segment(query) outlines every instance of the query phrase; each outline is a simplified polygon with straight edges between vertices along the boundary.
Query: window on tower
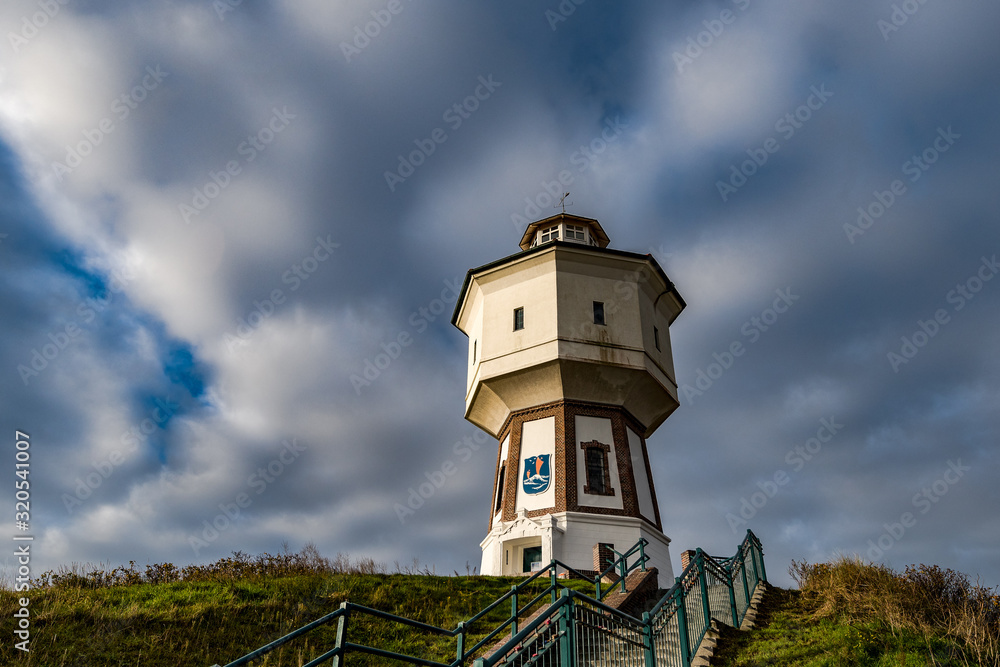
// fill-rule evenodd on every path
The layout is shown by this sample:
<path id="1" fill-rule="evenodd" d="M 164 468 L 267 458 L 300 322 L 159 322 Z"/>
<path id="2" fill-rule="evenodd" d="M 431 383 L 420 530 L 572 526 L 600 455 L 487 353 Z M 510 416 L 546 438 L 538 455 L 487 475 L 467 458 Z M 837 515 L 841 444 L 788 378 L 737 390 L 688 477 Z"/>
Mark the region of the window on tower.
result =
<path id="1" fill-rule="evenodd" d="M 600 302 L 594 301 L 593 306 L 594 323 L 600 325 L 604 325 L 606 324 L 605 320 L 604 303 Z"/>
<path id="2" fill-rule="evenodd" d="M 524 327 L 524 311 L 523 307 L 519 307 L 514 309 L 513 318 L 513 331 L 522 330 Z"/>
<path id="3" fill-rule="evenodd" d="M 477 341 L 474 340 L 473 348 L 472 353 L 472 362 L 474 365 L 476 361 L 477 349 Z"/>
<path id="4" fill-rule="evenodd" d="M 587 492 L 592 494 L 603 495 L 606 493 L 605 476 L 606 462 L 602 451 L 597 448 L 587 448 L 586 453 L 587 483 L 588 488 Z"/>
<path id="5" fill-rule="evenodd" d="M 500 470 L 498 477 L 496 497 L 495 508 L 494 513 L 499 513 L 502 507 L 505 477 L 505 464 L 502 464 Z"/>
<path id="6" fill-rule="evenodd" d="M 549 241 L 559 240 L 559 225 L 547 228 L 539 232 L 539 243 L 545 243 Z"/>
<path id="7" fill-rule="evenodd" d="M 611 486 L 610 471 L 608 458 L 611 446 L 594 440 L 589 442 L 581 443 L 584 453 L 584 459 L 586 478 L 586 484 L 584 488 L 584 494 L 614 496 L 615 492 Z"/>
<path id="8" fill-rule="evenodd" d="M 661 350 L 659 336 L 658 328 L 654 327 L 653 334 L 654 332 L 654 342 L 655 346 L 658 351 Z"/>
<path id="9" fill-rule="evenodd" d="M 566 227 L 565 240 L 586 242 L 586 237 L 583 226 L 571 225 L 567 224 Z"/>

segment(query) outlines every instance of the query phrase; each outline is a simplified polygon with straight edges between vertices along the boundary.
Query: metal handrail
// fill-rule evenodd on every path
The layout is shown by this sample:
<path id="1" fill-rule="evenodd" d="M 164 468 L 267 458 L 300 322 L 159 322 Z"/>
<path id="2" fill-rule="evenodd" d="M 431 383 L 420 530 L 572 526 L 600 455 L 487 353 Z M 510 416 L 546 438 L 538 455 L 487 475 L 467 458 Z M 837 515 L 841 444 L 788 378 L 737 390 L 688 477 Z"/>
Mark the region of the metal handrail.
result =
<path id="1" fill-rule="evenodd" d="M 643 550 L 649 543 L 645 538 L 641 538 L 638 542 L 624 554 L 618 552 L 611 548 L 609 549 L 618 556 L 605 570 L 597 574 L 594 579 L 595 587 L 595 597 L 602 599 L 612 590 L 617 583 L 609 587 L 602 595 L 600 583 L 604 576 L 613 572 L 616 568 L 620 570 L 619 574 L 622 593 L 627 592 L 625 578 L 638 567 L 645 571 L 648 559 Z M 641 557 L 631 566 L 627 566 L 627 558 L 638 551 Z"/>
<path id="2" fill-rule="evenodd" d="M 300 636 L 345 614 L 345 601 L 338 610 L 316 620 L 286 635 L 263 646 L 240 658 L 225 665 L 225 667 L 240 667 L 246 664 L 252 660 L 265 654 Z"/>
<path id="3" fill-rule="evenodd" d="M 617 586 L 617 582 L 602 592 L 601 579 L 617 569 L 624 592 L 627 575 L 639 568 L 645 570 L 649 559 L 644 550 L 648 542 L 643 538 L 625 553 L 611 551 L 617 556 L 605 570 L 590 577 L 555 559 L 550 564 L 519 583 L 475 615 L 450 630 L 345 601 L 339 609 L 299 628 L 230 663 L 225 667 L 239 667 L 323 625 L 338 621 L 336 647 L 309 661 L 304 667 L 316 667 L 335 658 L 338 665 L 349 652 L 358 652 L 430 667 L 461 667 L 509 627 L 512 636 L 486 658 L 477 658 L 476 665 L 494 665 L 497 661 L 514 659 L 508 653 L 513 650 L 524 651 L 518 646 L 544 624 L 559 623 L 546 634 L 545 652 L 560 644 L 564 662 L 576 650 L 573 645 L 575 634 L 572 610 L 578 603 L 590 606 L 619 626 L 642 632 L 649 644 L 645 646 L 625 636 L 618 636 L 618 640 L 642 649 L 647 666 L 655 662 L 653 644 L 665 630 L 671 617 L 676 614 L 681 663 L 687 666 L 711 625 L 713 614 L 729 614 L 737 627 L 749 607 L 751 594 L 761 582 L 766 582 L 762 544 L 749 529 L 734 555 L 727 558 L 715 558 L 700 550 L 670 588 L 641 620 L 600 601 Z M 442 636 L 457 638 L 456 659 L 449 664 L 347 641 L 348 622 L 353 614 L 362 614 Z M 510 599 L 512 607 L 511 615 L 471 648 L 465 649 L 465 640 L 470 627 Z M 568 588 L 557 580 L 561 569 L 595 585 L 594 597 Z M 711 607 L 707 574 L 729 589 L 724 609 Z M 550 585 L 522 607 L 517 596 L 531 583 L 548 573 Z M 522 628 L 517 622 L 548 595 L 553 596 L 550 604 Z M 688 616 L 686 598 L 696 592 L 700 597 L 700 619 Z M 735 586 L 742 587 L 741 601 L 736 601 Z M 637 553 L 640 557 L 629 566 L 628 559 Z M 722 603 L 717 592 L 712 594 L 717 605 Z"/>

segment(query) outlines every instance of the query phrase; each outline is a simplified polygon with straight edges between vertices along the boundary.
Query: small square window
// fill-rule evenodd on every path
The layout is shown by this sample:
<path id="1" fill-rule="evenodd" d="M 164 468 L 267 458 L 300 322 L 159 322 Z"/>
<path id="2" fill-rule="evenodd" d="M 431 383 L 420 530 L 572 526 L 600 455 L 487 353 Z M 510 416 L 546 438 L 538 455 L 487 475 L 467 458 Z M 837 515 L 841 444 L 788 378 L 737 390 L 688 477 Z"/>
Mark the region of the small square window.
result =
<path id="1" fill-rule="evenodd" d="M 658 330 L 655 326 L 654 329 L 654 342 L 655 346 L 658 351 L 661 349 L 660 346 L 659 334 Z"/>
<path id="2" fill-rule="evenodd" d="M 594 324 L 605 325 L 604 303 L 595 301 L 594 300 L 593 304 Z"/>
<path id="3" fill-rule="evenodd" d="M 524 329 L 524 310 L 522 306 L 518 308 L 514 309 L 513 320 L 513 328 L 515 331 Z"/>

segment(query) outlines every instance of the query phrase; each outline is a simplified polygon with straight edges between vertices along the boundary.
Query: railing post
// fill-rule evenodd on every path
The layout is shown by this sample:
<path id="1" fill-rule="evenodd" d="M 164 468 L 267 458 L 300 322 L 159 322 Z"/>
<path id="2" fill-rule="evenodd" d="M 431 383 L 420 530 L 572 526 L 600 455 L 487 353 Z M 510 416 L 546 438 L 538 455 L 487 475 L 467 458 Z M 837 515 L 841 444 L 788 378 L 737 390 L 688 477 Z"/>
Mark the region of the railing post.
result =
<path id="1" fill-rule="evenodd" d="M 511 605 L 511 616 L 512 620 L 511 627 L 511 639 L 518 633 L 518 604 L 517 585 L 512 585 L 511 590 L 512 590 Z"/>
<path id="2" fill-rule="evenodd" d="M 456 666 L 463 667 L 465 663 L 465 643 L 466 629 L 465 622 L 463 621 L 458 623 L 457 632 Z"/>
<path id="3" fill-rule="evenodd" d="M 575 630 L 573 620 L 573 601 L 571 598 L 560 610 L 559 627 L 559 631 L 562 636 L 560 647 L 560 663 L 561 667 L 571 667 L 575 665 Z M 562 597 L 571 597 L 570 589 L 564 589 L 560 592 Z"/>
<path id="4" fill-rule="evenodd" d="M 644 663 L 645 667 L 656 667 L 653 632 L 651 620 L 649 612 L 644 612 L 642 618 L 643 623 Z"/>
<path id="5" fill-rule="evenodd" d="M 641 571 L 646 571 L 646 560 L 644 550 L 645 539 L 641 538 L 639 542 L 639 551 L 641 567 Z"/>
<path id="6" fill-rule="evenodd" d="M 345 601 L 341 603 L 340 608 L 344 613 L 339 617 L 336 636 L 335 648 L 341 649 L 346 641 L 347 624 L 349 613 L 348 607 L 349 602 Z M 332 660 L 332 667 L 341 667 L 345 662 L 343 653 L 341 652 Z"/>
<path id="7" fill-rule="evenodd" d="M 627 592 L 626 585 L 626 579 L 628 572 L 626 562 L 627 559 L 623 556 L 619 559 L 619 567 L 621 579 L 621 589 L 622 593 Z"/>
<path id="8" fill-rule="evenodd" d="M 698 548 L 696 555 L 699 577 L 699 581 L 702 599 L 703 617 L 706 629 L 710 627 L 711 619 L 711 610 L 708 596 L 707 577 L 705 562 L 706 556 L 701 548 Z"/>
<path id="9" fill-rule="evenodd" d="M 682 663 L 684 667 L 689 667 L 691 662 L 691 652 L 689 643 L 687 621 L 686 598 L 686 592 L 680 578 L 676 576 L 674 584 L 682 584 L 677 587 L 678 607 L 677 611 L 678 619 L 678 627 L 681 649 Z"/>
<path id="10" fill-rule="evenodd" d="M 551 587 L 550 602 L 554 604 L 557 598 L 556 588 L 557 586 L 557 567 L 555 559 L 552 559 L 550 566 L 550 585 Z"/>
<path id="11" fill-rule="evenodd" d="M 766 572 L 761 544 L 757 538 L 749 528 L 748 530 L 748 537 L 751 541 L 753 551 L 759 555 L 760 565 L 759 579 L 765 582 L 767 581 Z"/>

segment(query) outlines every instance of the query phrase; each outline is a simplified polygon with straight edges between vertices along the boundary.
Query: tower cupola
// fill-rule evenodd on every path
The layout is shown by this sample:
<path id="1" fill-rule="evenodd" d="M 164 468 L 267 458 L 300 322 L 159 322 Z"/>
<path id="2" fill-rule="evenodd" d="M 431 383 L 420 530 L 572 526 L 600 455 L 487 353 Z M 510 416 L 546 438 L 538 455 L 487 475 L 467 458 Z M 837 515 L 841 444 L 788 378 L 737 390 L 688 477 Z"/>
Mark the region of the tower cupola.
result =
<path id="1" fill-rule="evenodd" d="M 598 220 L 567 214 L 560 214 L 529 224 L 520 242 L 521 249 L 526 250 L 553 241 L 559 240 L 604 248 L 608 246 L 609 240 Z"/>

